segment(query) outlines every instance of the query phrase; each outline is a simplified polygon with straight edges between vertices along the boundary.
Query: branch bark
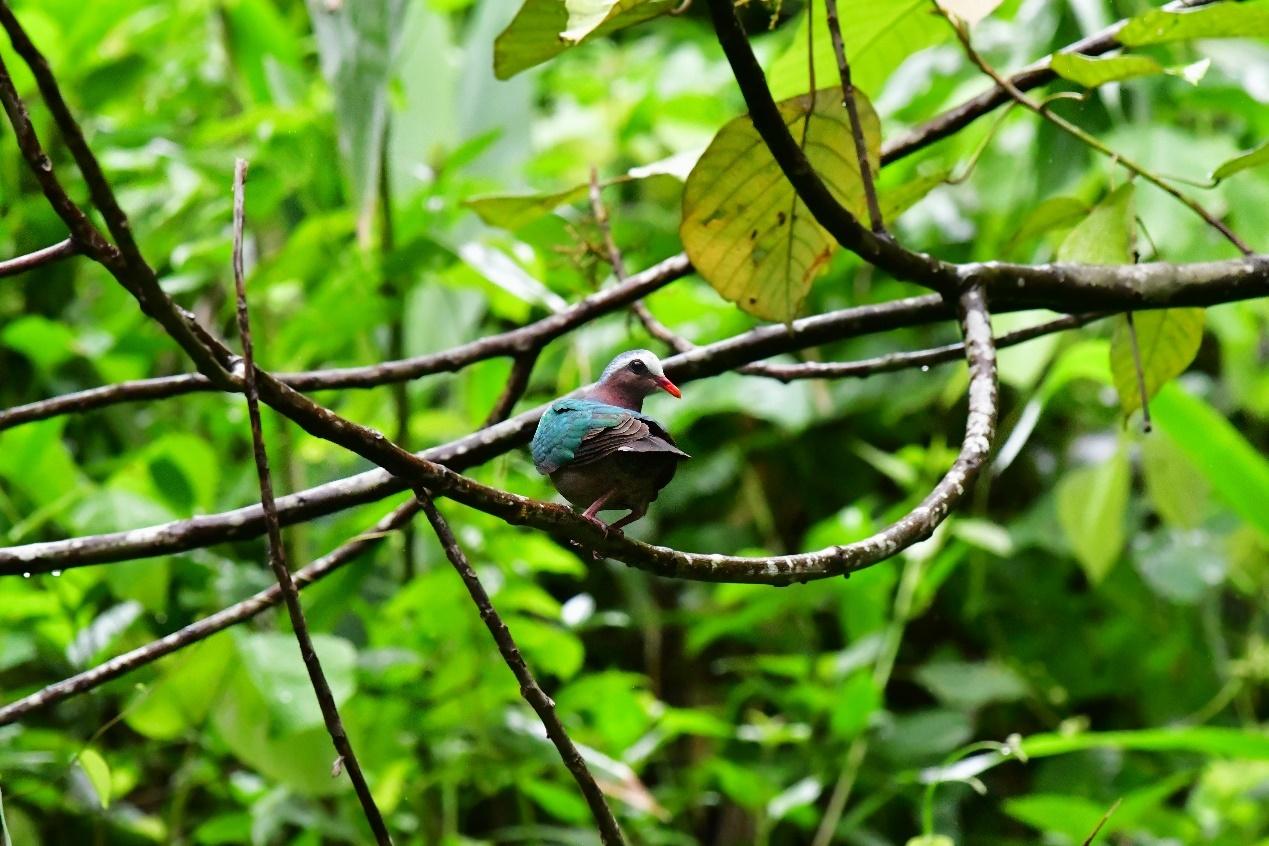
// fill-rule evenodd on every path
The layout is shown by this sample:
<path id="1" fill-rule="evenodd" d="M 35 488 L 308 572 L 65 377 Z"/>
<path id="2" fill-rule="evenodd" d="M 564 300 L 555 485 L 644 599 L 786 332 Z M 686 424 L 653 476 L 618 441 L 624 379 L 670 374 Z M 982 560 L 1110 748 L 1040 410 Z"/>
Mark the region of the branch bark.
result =
<path id="1" fill-rule="evenodd" d="M 437 509 L 429 491 L 418 489 L 416 496 L 435 533 L 446 556 L 462 580 L 503 659 L 519 683 L 521 695 L 535 711 L 566 766 L 578 784 L 598 827 L 604 846 L 619 846 L 625 842 L 618 824 L 599 787 L 577 748 L 568 735 L 555 710 L 555 703 L 542 689 L 528 668 L 507 626 L 498 614 L 477 575 L 458 543 L 446 520 Z"/>
<path id="2" fill-rule="evenodd" d="M 288 566 L 277 513 L 268 458 L 262 431 L 257 380 L 243 268 L 244 187 L 248 162 L 239 158 L 235 163 L 233 213 L 233 275 L 235 284 L 237 321 L 243 352 L 245 394 L 255 463 L 268 540 L 268 560 L 284 600 L 296 640 L 326 727 L 339 758 L 336 765 L 348 773 L 368 824 L 380 846 L 391 846 L 392 842 L 381 813 L 372 795 L 344 726 L 332 691 L 323 670 L 309 631 L 297 589 Z"/>
<path id="3" fill-rule="evenodd" d="M 0 278 L 19 274 L 38 267 L 53 263 L 77 254 L 79 250 L 73 239 L 68 238 L 48 247 L 20 256 L 8 260 L 0 261 Z"/>

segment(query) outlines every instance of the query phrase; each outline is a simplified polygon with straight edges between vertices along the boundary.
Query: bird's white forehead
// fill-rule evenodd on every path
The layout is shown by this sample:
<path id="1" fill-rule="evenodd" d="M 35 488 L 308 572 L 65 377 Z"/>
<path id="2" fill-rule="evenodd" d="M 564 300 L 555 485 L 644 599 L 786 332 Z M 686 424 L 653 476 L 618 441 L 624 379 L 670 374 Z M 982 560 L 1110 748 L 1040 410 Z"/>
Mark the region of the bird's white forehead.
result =
<path id="1" fill-rule="evenodd" d="M 658 357 L 649 350 L 639 349 L 625 352 L 616 357 L 605 370 L 605 374 L 612 372 L 627 366 L 636 359 L 641 360 L 651 373 L 655 375 L 664 375 L 663 367 Z"/>

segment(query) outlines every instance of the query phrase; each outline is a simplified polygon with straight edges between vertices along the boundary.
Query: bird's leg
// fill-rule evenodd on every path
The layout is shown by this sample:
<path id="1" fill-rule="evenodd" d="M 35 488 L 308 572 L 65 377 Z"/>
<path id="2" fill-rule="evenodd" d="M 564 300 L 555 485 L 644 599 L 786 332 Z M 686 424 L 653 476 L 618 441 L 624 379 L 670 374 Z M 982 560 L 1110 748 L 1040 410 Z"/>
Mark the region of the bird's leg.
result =
<path id="1" fill-rule="evenodd" d="M 606 530 L 608 527 L 604 522 L 597 517 L 598 512 L 602 509 L 604 505 L 618 490 L 614 487 L 603 494 L 597 499 L 585 510 L 581 516 L 602 529 Z"/>
<path id="2" fill-rule="evenodd" d="M 632 523 L 641 518 L 645 515 L 647 508 L 647 503 L 642 506 L 631 510 L 629 514 L 614 522 L 607 527 L 611 530 L 620 531 L 623 527 Z"/>

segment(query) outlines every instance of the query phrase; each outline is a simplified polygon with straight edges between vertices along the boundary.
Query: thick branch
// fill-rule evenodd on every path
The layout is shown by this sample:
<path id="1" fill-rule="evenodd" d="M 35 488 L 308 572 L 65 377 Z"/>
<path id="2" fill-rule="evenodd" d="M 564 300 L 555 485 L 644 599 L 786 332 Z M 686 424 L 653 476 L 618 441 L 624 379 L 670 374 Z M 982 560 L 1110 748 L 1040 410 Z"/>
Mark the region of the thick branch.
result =
<path id="1" fill-rule="evenodd" d="M 552 742 L 581 790 L 599 829 L 602 844 L 617 846 L 625 842 L 617 822 L 599 787 L 577 748 L 568 735 L 555 710 L 554 702 L 541 688 L 527 666 L 507 626 L 498 614 L 472 566 L 459 546 L 447 522 L 437 509 L 427 490 L 418 490 L 416 495 L 448 559 L 460 577 L 494 640 L 503 659 L 519 683 L 521 695 L 536 712 Z"/>
<path id="2" fill-rule="evenodd" d="M 0 278 L 13 275 L 19 274 L 43 265 L 50 264 L 78 253 L 78 248 L 73 239 L 68 238 L 58 243 L 34 252 L 7 260 L 0 261 Z"/>
<path id="3" fill-rule="evenodd" d="M 243 351 L 245 393 L 255 462 L 268 541 L 268 560 L 284 600 L 296 640 L 326 727 L 343 767 L 348 773 L 376 842 L 382 846 L 390 846 L 391 838 L 370 790 L 345 729 L 333 694 L 316 652 L 299 597 L 299 593 L 287 564 L 275 502 L 268 458 L 262 431 L 257 380 L 243 268 L 244 187 L 247 168 L 247 161 L 238 158 L 235 165 L 233 215 L 233 272 L 236 296 L 237 320 Z"/>

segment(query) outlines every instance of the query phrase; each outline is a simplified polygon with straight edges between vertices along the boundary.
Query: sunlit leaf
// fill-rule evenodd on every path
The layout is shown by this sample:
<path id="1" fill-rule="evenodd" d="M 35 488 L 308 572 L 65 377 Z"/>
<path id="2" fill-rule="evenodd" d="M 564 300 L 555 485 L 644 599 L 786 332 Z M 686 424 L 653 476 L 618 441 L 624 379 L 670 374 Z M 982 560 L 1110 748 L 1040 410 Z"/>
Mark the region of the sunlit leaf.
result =
<path id="1" fill-rule="evenodd" d="M 1241 171 L 1261 166 L 1269 162 L 1269 141 L 1254 150 L 1241 154 L 1225 162 L 1213 171 L 1212 179 L 1221 180 Z"/>
<path id="2" fill-rule="evenodd" d="M 1204 309 L 1187 308 L 1137 312 L 1133 316 L 1142 374 L 1147 398 L 1154 396 L 1162 386 L 1186 370 L 1198 352 L 1203 335 Z M 1110 365 L 1122 410 L 1126 416 L 1141 408 L 1142 401 L 1131 331 L 1126 317 L 1120 316 L 1115 319 L 1110 349 Z"/>
<path id="3" fill-rule="evenodd" d="M 1000 5 L 1001 0 L 937 0 L 939 6 L 965 23 L 972 25 L 980 21 L 989 15 Z"/>
<path id="4" fill-rule="evenodd" d="M 843 40 L 850 64 L 853 85 L 875 99 L 890 75 L 912 53 L 951 38 L 952 30 L 933 10 L 928 0 L 896 0 L 892 3 L 873 0 L 841 0 L 838 5 Z M 808 16 L 803 13 L 789 46 L 768 69 L 767 80 L 773 94 L 778 100 L 810 91 L 807 49 Z M 822 6 L 817 4 L 814 17 L 814 72 L 817 86 L 824 87 L 838 83 L 839 73 L 834 50 Z"/>
<path id="5" fill-rule="evenodd" d="M 1160 390 L 1151 405 L 1152 418 L 1159 429 L 1168 435 L 1206 477 L 1216 494 L 1247 522 L 1269 538 L 1269 508 L 1264 507 L 1269 500 L 1269 461 L 1228 419 L 1202 400 L 1171 384 Z"/>
<path id="6" fill-rule="evenodd" d="M 815 278 L 824 271 L 838 243 L 806 210 L 746 115 L 724 125 L 695 167 L 684 189 L 681 236 L 685 250 L 699 273 L 723 296 L 751 314 L 773 321 L 789 321 L 797 314 Z M 839 89 L 832 88 L 779 103 L 780 113 L 795 138 L 799 138 L 810 114 L 805 150 L 809 160 L 836 198 L 858 216 L 864 215 L 864 200 L 857 162 L 849 152 L 854 147 L 849 122 Z M 866 145 L 875 168 L 880 141 L 879 122 L 867 99 L 858 97 Z"/>
<path id="7" fill-rule="evenodd" d="M 879 190 L 878 202 L 883 220 L 889 222 L 897 218 L 921 200 L 932 190 L 947 181 L 951 174 L 950 169 L 941 169 L 917 176 L 906 182 L 887 190 Z"/>
<path id="8" fill-rule="evenodd" d="M 1126 47 L 1202 38 L 1261 38 L 1269 36 L 1269 3 L 1264 0 L 1253 2 L 1220 2 L 1195 9 L 1174 11 L 1153 9 L 1129 20 L 1115 37 Z"/>
<path id="9" fill-rule="evenodd" d="M 1132 262 L 1132 248 L 1135 225 L 1134 196 L 1132 183 L 1125 183 L 1110 193 L 1068 234 L 1058 250 L 1057 259 L 1062 262 L 1090 264 L 1126 264 Z"/>
<path id="10" fill-rule="evenodd" d="M 1057 53 L 1051 57 L 1050 63 L 1053 70 L 1060 76 L 1075 83 L 1091 88 L 1110 82 L 1162 73 L 1165 69 L 1159 62 L 1149 56 L 1130 54 L 1111 57 L 1094 57 L 1073 53 Z"/>
<path id="11" fill-rule="evenodd" d="M 1125 542 L 1125 520 L 1129 494 L 1130 474 L 1127 458 L 1122 451 L 1117 451 L 1113 457 L 1097 466 L 1079 468 L 1068 472 L 1059 483 L 1057 490 L 1057 506 L 1059 522 L 1076 557 L 1092 583 L 1100 583 L 1118 559 Z"/>
<path id="12" fill-rule="evenodd" d="M 607 34 L 654 18 L 674 8 L 676 0 L 526 0 L 506 29 L 497 37 L 494 47 L 494 69 L 498 79 L 508 79 L 522 71 L 546 61 L 590 37 Z"/>
<path id="13" fill-rule="evenodd" d="M 79 754 L 77 762 L 93 787 L 102 808 L 109 808 L 112 796 L 110 768 L 101 754 L 91 747 L 86 747 Z"/>

